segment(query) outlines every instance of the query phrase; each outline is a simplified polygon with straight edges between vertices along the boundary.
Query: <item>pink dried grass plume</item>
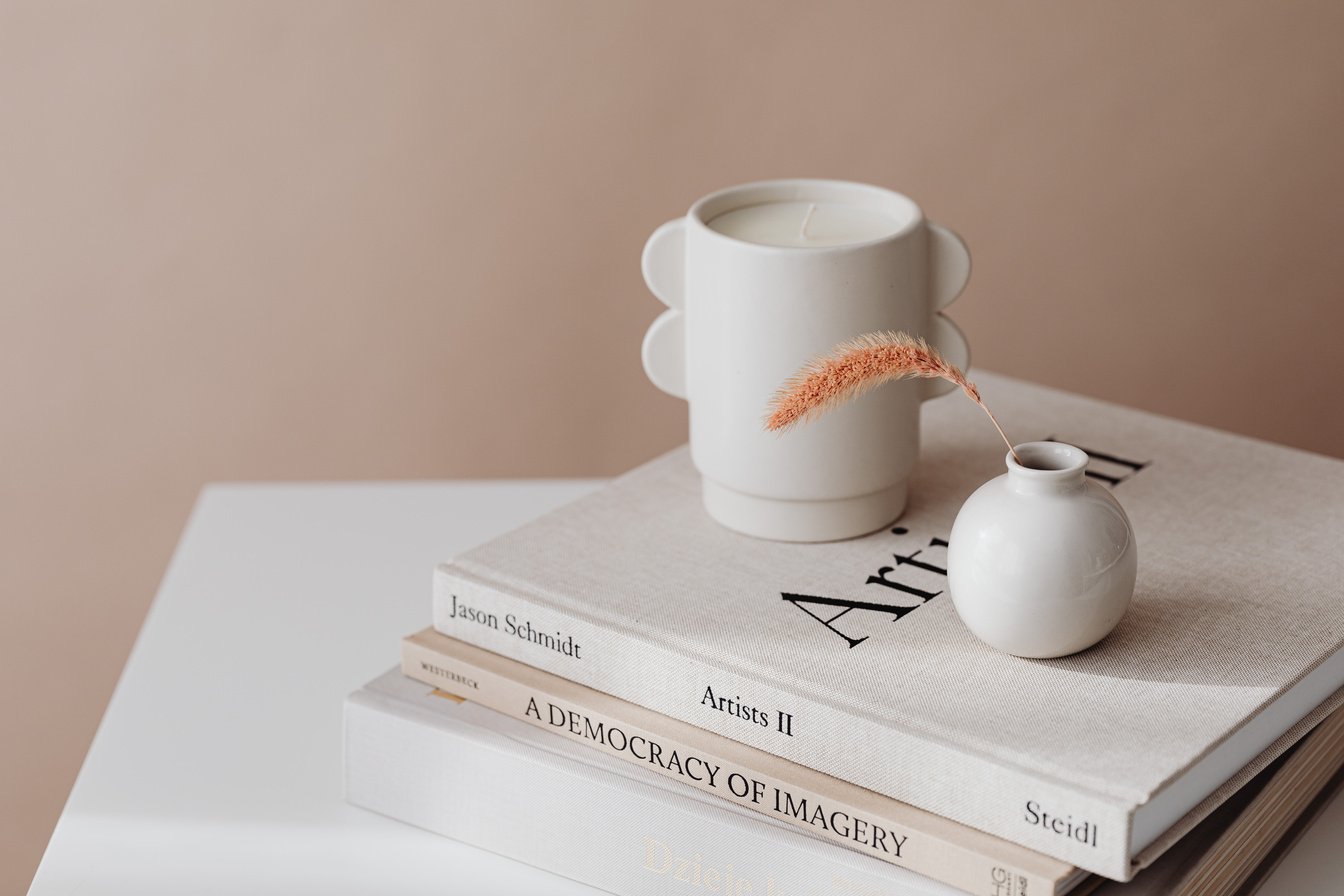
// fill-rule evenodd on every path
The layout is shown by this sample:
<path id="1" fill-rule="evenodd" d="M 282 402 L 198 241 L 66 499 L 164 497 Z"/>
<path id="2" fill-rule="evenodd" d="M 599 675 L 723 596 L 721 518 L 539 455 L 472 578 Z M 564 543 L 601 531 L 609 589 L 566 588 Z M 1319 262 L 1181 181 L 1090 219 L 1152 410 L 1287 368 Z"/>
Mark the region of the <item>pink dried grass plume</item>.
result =
<path id="1" fill-rule="evenodd" d="M 829 354 L 812 360 L 782 385 L 771 400 L 765 423 L 767 430 L 780 431 L 799 423 L 806 422 L 883 384 L 903 378 L 942 378 L 956 385 L 985 412 L 1015 457 L 1016 452 L 994 416 L 984 403 L 976 387 L 959 368 L 949 362 L 922 338 L 916 339 L 903 332 L 879 332 L 864 335 L 838 346 Z"/>

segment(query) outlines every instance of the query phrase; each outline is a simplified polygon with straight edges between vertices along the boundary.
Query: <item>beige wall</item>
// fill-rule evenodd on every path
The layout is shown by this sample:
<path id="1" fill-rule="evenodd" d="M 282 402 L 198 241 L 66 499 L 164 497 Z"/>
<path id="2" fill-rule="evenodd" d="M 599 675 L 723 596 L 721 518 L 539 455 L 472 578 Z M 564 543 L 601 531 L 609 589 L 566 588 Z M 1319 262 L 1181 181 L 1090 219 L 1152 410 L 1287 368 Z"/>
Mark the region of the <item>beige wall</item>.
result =
<path id="1" fill-rule="evenodd" d="M 4 556 L 1 605 L 0 889 L 17 890 L 30 876 L 198 487 L 207 480 L 610 475 L 684 439 L 684 408 L 643 380 L 637 343 L 659 307 L 638 276 L 644 237 L 707 190 L 747 179 L 808 174 L 870 181 L 904 190 L 969 240 L 977 270 L 954 312 L 984 367 L 1344 457 L 1340 343 L 1344 218 L 1344 6 L 1333 2 L 1082 3 L 134 3 L 0 6 L 0 443 Z"/>

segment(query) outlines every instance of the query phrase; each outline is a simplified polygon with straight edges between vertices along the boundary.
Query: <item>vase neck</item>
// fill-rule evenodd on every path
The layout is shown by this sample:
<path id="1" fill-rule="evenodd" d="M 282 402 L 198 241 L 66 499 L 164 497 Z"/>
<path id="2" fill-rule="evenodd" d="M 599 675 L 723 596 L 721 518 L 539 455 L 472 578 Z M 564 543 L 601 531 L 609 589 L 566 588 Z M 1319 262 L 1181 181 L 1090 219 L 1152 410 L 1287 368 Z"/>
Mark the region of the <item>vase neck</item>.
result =
<path id="1" fill-rule="evenodd" d="M 1084 487 L 1088 455 L 1080 449 L 1063 443 L 1051 442 L 1031 442 L 1015 446 L 1016 458 L 1011 451 L 1005 459 L 1008 470 L 1008 485 L 1015 491 L 1026 494 L 1061 494 L 1076 491 Z"/>

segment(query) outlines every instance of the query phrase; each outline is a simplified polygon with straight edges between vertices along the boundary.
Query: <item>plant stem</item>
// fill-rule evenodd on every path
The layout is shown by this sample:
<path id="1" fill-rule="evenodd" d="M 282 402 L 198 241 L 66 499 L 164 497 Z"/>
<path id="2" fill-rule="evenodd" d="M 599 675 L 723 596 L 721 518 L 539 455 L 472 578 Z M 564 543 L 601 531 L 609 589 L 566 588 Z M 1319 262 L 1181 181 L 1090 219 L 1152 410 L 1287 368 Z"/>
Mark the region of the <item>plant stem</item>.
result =
<path id="1" fill-rule="evenodd" d="M 1016 462 L 1022 465 L 1022 460 L 1017 454 L 1013 445 L 1004 432 L 994 415 L 984 403 L 983 401 L 978 401 L 978 403 L 985 412 L 1008 447 L 1011 454 Z"/>

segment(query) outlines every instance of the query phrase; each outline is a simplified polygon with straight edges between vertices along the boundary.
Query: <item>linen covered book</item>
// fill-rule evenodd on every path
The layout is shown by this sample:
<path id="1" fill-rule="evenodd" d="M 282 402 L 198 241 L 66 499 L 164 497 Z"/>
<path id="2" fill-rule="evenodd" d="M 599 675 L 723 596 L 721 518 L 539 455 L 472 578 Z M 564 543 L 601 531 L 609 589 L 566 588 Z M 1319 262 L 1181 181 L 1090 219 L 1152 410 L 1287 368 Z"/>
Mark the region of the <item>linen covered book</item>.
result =
<path id="1" fill-rule="evenodd" d="M 346 698 L 344 717 L 344 782 L 349 803 L 617 894 L 736 894 L 740 896 L 789 896 L 818 893 L 859 893 L 874 896 L 965 896 L 965 891 L 825 841 L 589 748 L 470 702 L 457 702 L 393 670 Z M 976 893 L 989 896 L 995 891 L 978 887 Z M 1003 896 L 1031 896 L 1009 890 Z"/>
<path id="2" fill-rule="evenodd" d="M 435 573 L 434 625 L 439 631 L 1121 881 L 1150 861 L 1342 700 L 1344 621 L 1344 466 L 1342 462 L 980 373 L 980 389 L 1016 441 L 1057 437 L 1091 453 L 1090 475 L 1112 488 L 1134 522 L 1140 563 L 1134 603 L 1116 631 L 1091 650 L 1058 660 L 1023 660 L 991 651 L 965 630 L 945 592 L 946 539 L 961 502 L 981 483 L 1003 472 L 1002 451 L 976 407 L 948 399 L 925 403 L 921 459 L 906 513 L 894 526 L 863 538 L 821 545 L 777 544 L 736 535 L 711 522 L 702 509 L 697 475 L 684 448 L 658 459 L 573 503 L 456 558 Z"/>
<path id="3" fill-rule="evenodd" d="M 404 677 L 393 670 L 346 698 L 344 726 L 344 772 L 347 799 L 353 804 L 620 895 L 716 893 L 753 896 L 830 893 L 875 896 L 965 896 L 962 890 L 811 835 L 638 765 L 507 716 Z M 1263 873 L 1324 804 L 1338 783 L 1329 781 L 1343 760 L 1344 716 L 1338 712 L 1315 730 L 1289 755 L 1240 790 L 1151 867 L 1124 885 L 1075 873 L 1067 882 L 1078 896 L 1246 896 L 1245 886 Z M 967 890 L 980 896 L 1039 896 L 1050 891 L 1005 867 L 992 867 Z"/>
<path id="4" fill-rule="evenodd" d="M 622 761 L 626 765 L 664 777 L 844 847 L 977 895 L 1000 896 L 1002 880 L 1011 879 L 1034 896 L 1061 896 L 1087 874 L 1076 867 L 724 737 L 427 629 L 402 640 L 402 673 L 410 677 Z"/>

